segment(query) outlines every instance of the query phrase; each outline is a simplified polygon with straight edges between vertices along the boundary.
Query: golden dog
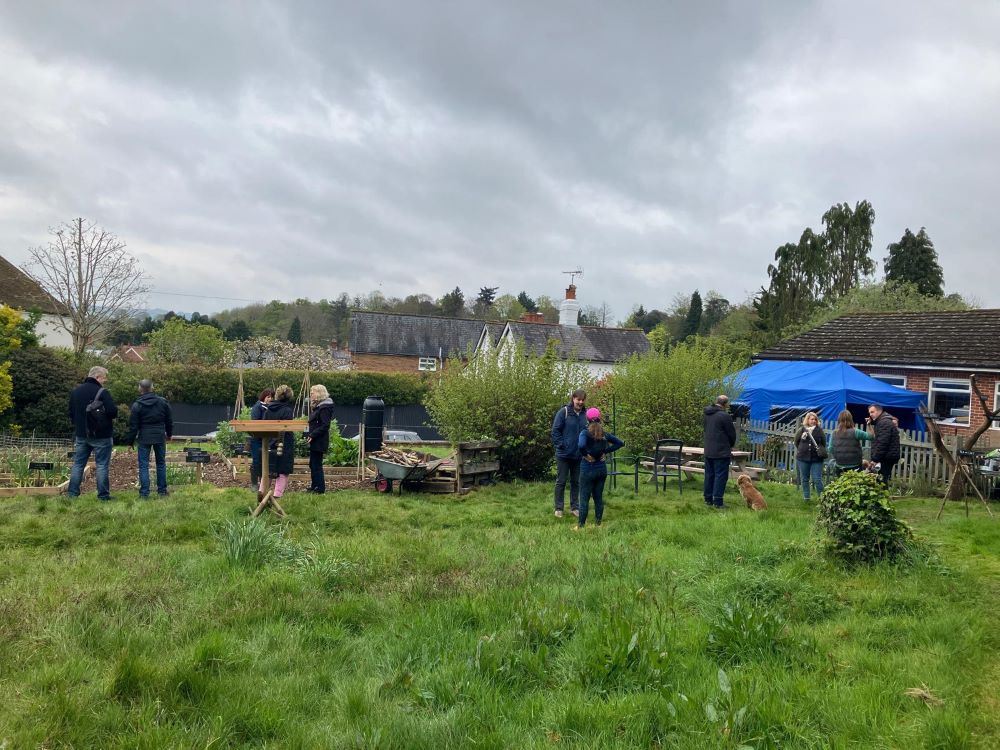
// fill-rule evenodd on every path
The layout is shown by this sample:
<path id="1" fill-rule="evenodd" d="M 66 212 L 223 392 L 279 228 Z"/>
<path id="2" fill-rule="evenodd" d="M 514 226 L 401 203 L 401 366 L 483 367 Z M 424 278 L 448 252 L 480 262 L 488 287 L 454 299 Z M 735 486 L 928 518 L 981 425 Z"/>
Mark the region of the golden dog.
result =
<path id="1" fill-rule="evenodd" d="M 767 510 L 767 504 L 763 496 L 753 485 L 751 477 L 746 474 L 740 474 L 737 478 L 737 484 L 741 495 L 746 503 L 747 507 L 755 511 Z"/>

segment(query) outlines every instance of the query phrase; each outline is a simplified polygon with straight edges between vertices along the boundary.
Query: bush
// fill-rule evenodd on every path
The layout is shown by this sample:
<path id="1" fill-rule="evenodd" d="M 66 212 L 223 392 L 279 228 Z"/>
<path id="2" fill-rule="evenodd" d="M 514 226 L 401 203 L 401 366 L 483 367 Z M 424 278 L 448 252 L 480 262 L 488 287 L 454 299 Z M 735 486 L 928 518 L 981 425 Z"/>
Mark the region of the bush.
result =
<path id="1" fill-rule="evenodd" d="M 428 412 L 443 434 L 453 443 L 470 440 L 493 439 L 499 441 L 500 475 L 506 478 L 538 479 L 548 474 L 554 454 L 551 438 L 551 427 L 555 411 L 568 401 L 569 395 L 575 388 L 586 387 L 590 379 L 584 367 L 578 363 L 558 360 L 552 345 L 541 357 L 525 353 L 522 343 L 517 341 L 512 350 L 483 352 L 465 364 L 456 357 L 451 360 L 441 376 L 441 381 L 426 401 Z"/>
<path id="2" fill-rule="evenodd" d="M 912 541 L 912 533 L 909 527 L 897 517 L 887 489 L 874 474 L 850 470 L 829 484 L 820 497 L 817 528 L 826 534 L 826 548 L 836 556 L 851 563 L 869 563 L 887 559 L 893 559 L 906 552 Z"/>
<path id="3" fill-rule="evenodd" d="M 612 399 L 614 403 L 614 428 L 617 436 L 625 441 L 627 451 L 635 455 L 651 451 L 657 438 L 680 438 L 687 444 L 700 445 L 703 438 L 703 411 L 718 394 L 727 390 L 721 383 L 721 377 L 741 369 L 741 362 L 724 343 L 706 339 L 696 339 L 676 346 L 665 353 L 655 351 L 634 355 L 620 363 L 593 400 L 607 414 L 612 414 Z M 738 388 L 730 386 L 728 392 L 731 398 L 738 396 Z"/>
<path id="4" fill-rule="evenodd" d="M 12 352 L 9 370 L 13 385 L 13 410 L 4 417 L 19 425 L 25 434 L 36 433 L 49 436 L 67 436 L 72 434 L 72 426 L 68 417 L 68 403 L 70 391 L 86 376 L 86 371 L 75 365 L 53 350 L 45 347 L 28 347 Z"/>

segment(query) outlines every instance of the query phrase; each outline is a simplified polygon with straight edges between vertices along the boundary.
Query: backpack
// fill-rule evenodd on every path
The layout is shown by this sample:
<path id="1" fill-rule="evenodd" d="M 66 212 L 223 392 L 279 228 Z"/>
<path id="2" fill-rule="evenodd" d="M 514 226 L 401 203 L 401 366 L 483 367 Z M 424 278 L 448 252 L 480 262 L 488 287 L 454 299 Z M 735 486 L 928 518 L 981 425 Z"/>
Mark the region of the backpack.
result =
<path id="1" fill-rule="evenodd" d="M 105 392 L 105 388 L 101 387 L 92 401 L 86 405 L 87 437 L 92 438 L 97 437 L 97 433 L 105 430 L 109 424 L 109 420 L 107 414 L 106 406 L 101 399 L 102 394 Z"/>

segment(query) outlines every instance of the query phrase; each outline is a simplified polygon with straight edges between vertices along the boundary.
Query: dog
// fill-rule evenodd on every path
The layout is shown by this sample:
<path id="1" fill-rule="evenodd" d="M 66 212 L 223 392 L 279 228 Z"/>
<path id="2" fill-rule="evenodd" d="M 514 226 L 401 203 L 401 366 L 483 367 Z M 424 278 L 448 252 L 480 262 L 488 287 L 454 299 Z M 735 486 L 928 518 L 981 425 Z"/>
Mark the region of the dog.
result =
<path id="1" fill-rule="evenodd" d="M 751 477 L 747 474 L 739 474 L 737 478 L 737 484 L 741 495 L 745 501 L 748 508 L 755 511 L 767 510 L 767 504 L 763 496 L 753 485 Z"/>

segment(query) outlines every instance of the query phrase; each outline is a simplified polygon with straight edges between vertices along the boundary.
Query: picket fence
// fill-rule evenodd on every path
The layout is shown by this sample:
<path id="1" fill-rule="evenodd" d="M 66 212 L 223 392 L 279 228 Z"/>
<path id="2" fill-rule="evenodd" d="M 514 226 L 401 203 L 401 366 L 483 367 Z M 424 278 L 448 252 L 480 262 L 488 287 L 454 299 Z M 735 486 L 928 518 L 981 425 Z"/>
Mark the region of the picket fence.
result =
<path id="1" fill-rule="evenodd" d="M 751 463 L 775 470 L 795 471 L 795 448 L 793 441 L 795 433 L 800 425 L 775 423 L 761 420 L 737 420 L 739 433 L 750 438 Z M 901 458 L 894 471 L 894 478 L 908 484 L 919 481 L 942 486 L 948 483 L 951 474 L 949 466 L 936 452 L 926 433 L 900 429 L 900 446 Z M 835 421 L 823 421 L 821 425 L 828 437 L 836 427 Z M 871 443 L 866 443 L 864 456 L 868 457 Z"/>

